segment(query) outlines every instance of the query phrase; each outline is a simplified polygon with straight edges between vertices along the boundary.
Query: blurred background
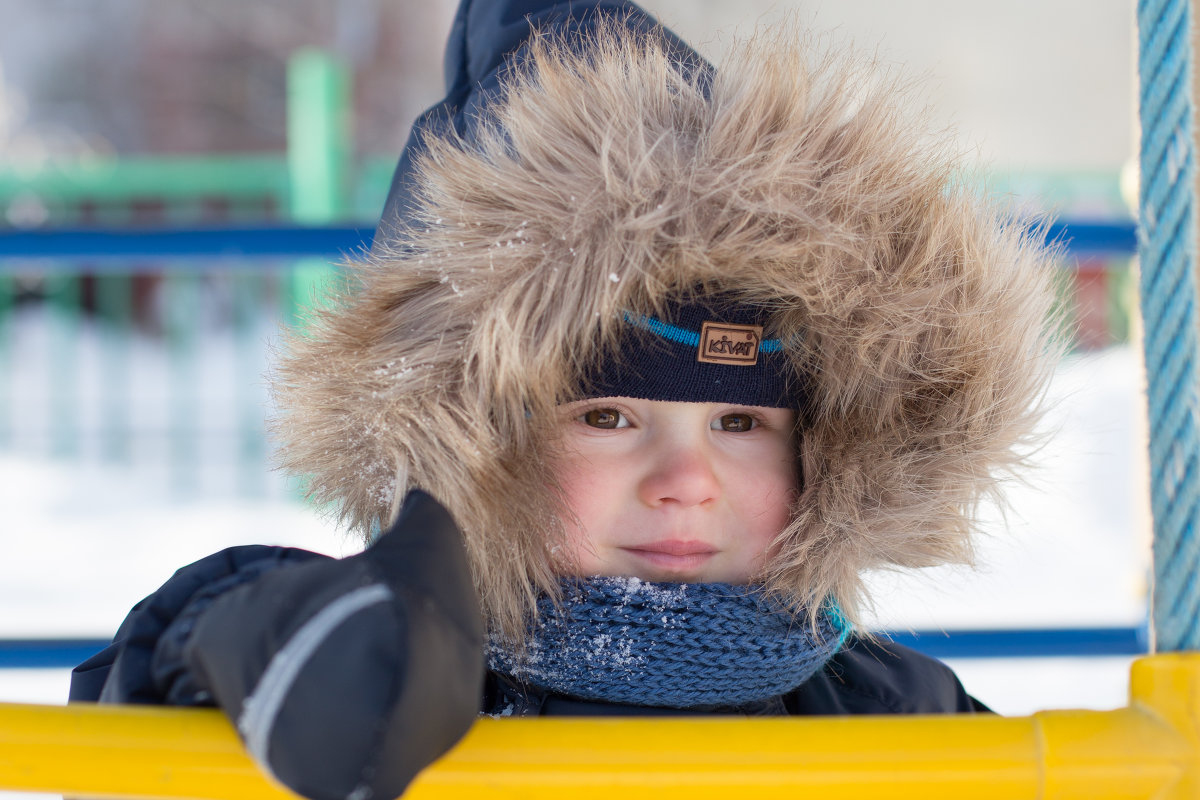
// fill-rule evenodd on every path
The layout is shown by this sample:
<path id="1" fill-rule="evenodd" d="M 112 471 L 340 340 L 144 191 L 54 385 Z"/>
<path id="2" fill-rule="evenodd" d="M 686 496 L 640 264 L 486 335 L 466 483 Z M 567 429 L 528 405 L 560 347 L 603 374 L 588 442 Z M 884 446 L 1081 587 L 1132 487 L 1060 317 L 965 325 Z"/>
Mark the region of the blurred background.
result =
<path id="1" fill-rule="evenodd" d="M 0 263 L 0 641 L 82 640 L 81 647 L 112 634 L 126 610 L 183 564 L 230 544 L 286 542 L 342 556 L 360 547 L 272 469 L 265 382 L 278 329 L 294 321 L 329 272 L 328 259 L 189 254 L 188 250 L 113 259 L 88 248 L 47 258 L 35 242 Z M 174 229 L 274 230 L 285 224 L 373 228 L 412 118 L 440 97 L 442 48 L 456 4 L 447 0 L 208 0 L 200 4 L 143 0 L 0 0 L 0 241 L 50 231 Z M 1068 225 L 1128 226 L 1137 141 L 1133 0 L 779 0 L 648 0 L 647 7 L 717 63 L 734 36 L 786 20 L 848 42 L 919 80 L 936 125 L 951 129 L 976 166 L 980 190 L 1000 196 L 1020 214 L 1049 214 Z M 1136 288 L 1127 245 L 1078 249 L 1064 259 L 1062 301 L 1072 323 L 1073 349 L 1053 384 L 1045 445 L 1026 484 L 1013 486 L 1006 515 L 991 509 L 977 568 L 876 576 L 876 624 L 937 645 L 937 632 L 1078 629 L 1139 630 L 1145 623 L 1149 538 Z M 1001 712 L 1020 713 L 1046 707 L 1113 707 L 1124 703 L 1130 654 L 951 659 L 969 690 Z M 0 648 L 0 701 L 65 702 L 67 669 L 4 656 Z"/>

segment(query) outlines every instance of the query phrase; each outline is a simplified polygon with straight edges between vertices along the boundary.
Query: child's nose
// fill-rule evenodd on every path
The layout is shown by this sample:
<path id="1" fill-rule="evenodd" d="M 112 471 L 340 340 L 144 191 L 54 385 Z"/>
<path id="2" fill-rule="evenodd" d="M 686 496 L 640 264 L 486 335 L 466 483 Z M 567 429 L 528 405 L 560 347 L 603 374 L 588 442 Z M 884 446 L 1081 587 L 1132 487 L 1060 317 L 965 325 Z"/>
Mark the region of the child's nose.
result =
<path id="1" fill-rule="evenodd" d="M 699 446 L 682 446 L 674 444 L 667 446 L 654 458 L 638 485 L 639 500 L 654 508 L 669 503 L 675 503 L 685 507 L 703 505 L 716 499 L 721 491 L 712 460 L 712 455 Z"/>

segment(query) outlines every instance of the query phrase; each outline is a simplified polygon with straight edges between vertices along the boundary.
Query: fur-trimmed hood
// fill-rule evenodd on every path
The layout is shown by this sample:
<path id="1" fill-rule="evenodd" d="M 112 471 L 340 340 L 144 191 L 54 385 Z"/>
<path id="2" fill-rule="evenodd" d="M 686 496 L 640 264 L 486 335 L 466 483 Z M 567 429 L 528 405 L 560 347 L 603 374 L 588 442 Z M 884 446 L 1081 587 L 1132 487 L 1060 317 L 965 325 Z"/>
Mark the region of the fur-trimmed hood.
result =
<path id="1" fill-rule="evenodd" d="M 735 48 L 718 70 L 682 69 L 659 32 L 634 33 L 628 17 L 589 26 L 587 46 L 550 28 L 527 40 L 520 60 L 502 70 L 499 92 L 473 112 L 468 136 L 433 121 L 415 154 L 403 219 L 386 219 L 370 256 L 346 265 L 347 290 L 287 345 L 275 382 L 285 467 L 308 478 L 314 498 L 336 503 L 345 522 L 364 530 L 392 519 L 407 488 L 421 487 L 445 503 L 461 526 L 489 624 L 509 634 L 519 631 L 538 591 L 555 590 L 551 553 L 563 536 L 546 452 L 556 403 L 570 396 L 592 363 L 611 354 L 623 313 L 655 313 L 667 299 L 698 287 L 772 310 L 765 334 L 780 338 L 810 400 L 797 448 L 804 484 L 765 583 L 799 607 L 833 595 L 852 619 L 861 606 L 864 570 L 969 560 L 973 513 L 1027 444 L 1048 370 L 1049 258 L 1038 239 L 956 181 L 956 163 L 912 121 L 897 85 L 864 62 L 776 34 L 757 36 Z"/>

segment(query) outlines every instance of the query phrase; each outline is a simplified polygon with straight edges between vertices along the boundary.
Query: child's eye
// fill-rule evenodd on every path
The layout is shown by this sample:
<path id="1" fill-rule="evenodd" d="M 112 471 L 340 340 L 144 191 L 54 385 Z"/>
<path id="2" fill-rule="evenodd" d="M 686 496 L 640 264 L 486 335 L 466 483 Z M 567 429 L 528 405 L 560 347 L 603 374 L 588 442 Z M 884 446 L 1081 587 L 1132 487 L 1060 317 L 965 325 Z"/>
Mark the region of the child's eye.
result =
<path id="1" fill-rule="evenodd" d="M 728 432 L 745 432 L 749 431 L 756 426 L 756 422 L 753 416 L 742 413 L 724 414 L 712 423 L 711 427 L 715 430 L 720 430 Z"/>
<path id="2" fill-rule="evenodd" d="M 588 426 L 601 429 L 613 429 L 629 427 L 629 423 L 619 410 L 612 408 L 596 408 L 588 411 L 581 415 L 578 419 Z"/>

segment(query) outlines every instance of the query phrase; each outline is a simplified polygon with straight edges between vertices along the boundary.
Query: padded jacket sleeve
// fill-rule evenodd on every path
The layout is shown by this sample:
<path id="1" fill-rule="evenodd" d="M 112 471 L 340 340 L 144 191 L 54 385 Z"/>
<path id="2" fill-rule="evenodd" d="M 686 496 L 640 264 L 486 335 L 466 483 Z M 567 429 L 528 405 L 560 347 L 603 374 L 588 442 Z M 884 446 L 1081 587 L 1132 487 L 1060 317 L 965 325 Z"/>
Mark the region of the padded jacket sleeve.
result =
<path id="1" fill-rule="evenodd" d="M 160 646 L 168 636 L 186 635 L 187 620 L 205 607 L 210 597 L 276 568 L 328 557 L 300 549 L 254 545 L 228 548 L 180 569 L 159 589 L 136 604 L 123 621 L 109 646 L 75 667 L 71 675 L 69 702 L 98 702 L 136 704 L 212 705 L 211 696 L 198 687 L 184 688 L 187 679 L 166 654 L 172 647 Z"/>
<path id="2" fill-rule="evenodd" d="M 137 695 L 105 685 L 101 700 L 198 703 L 210 700 L 227 712 L 257 762 L 294 791 L 316 800 L 399 796 L 416 773 L 451 747 L 469 728 L 479 712 L 484 672 L 483 625 L 459 532 L 446 511 L 427 494 L 411 492 L 395 525 L 367 551 L 347 559 L 276 557 L 274 568 L 252 567 L 250 579 L 238 579 L 236 571 L 201 587 L 163 586 L 174 595 L 192 590 L 188 602 L 160 628 L 157 640 L 119 654 L 107 681 L 120 676 L 126 654 L 136 651 L 140 674 L 153 676 Z M 152 596 L 142 607 L 164 609 L 163 598 Z M 195 573 L 195 564 L 175 576 Z"/>

